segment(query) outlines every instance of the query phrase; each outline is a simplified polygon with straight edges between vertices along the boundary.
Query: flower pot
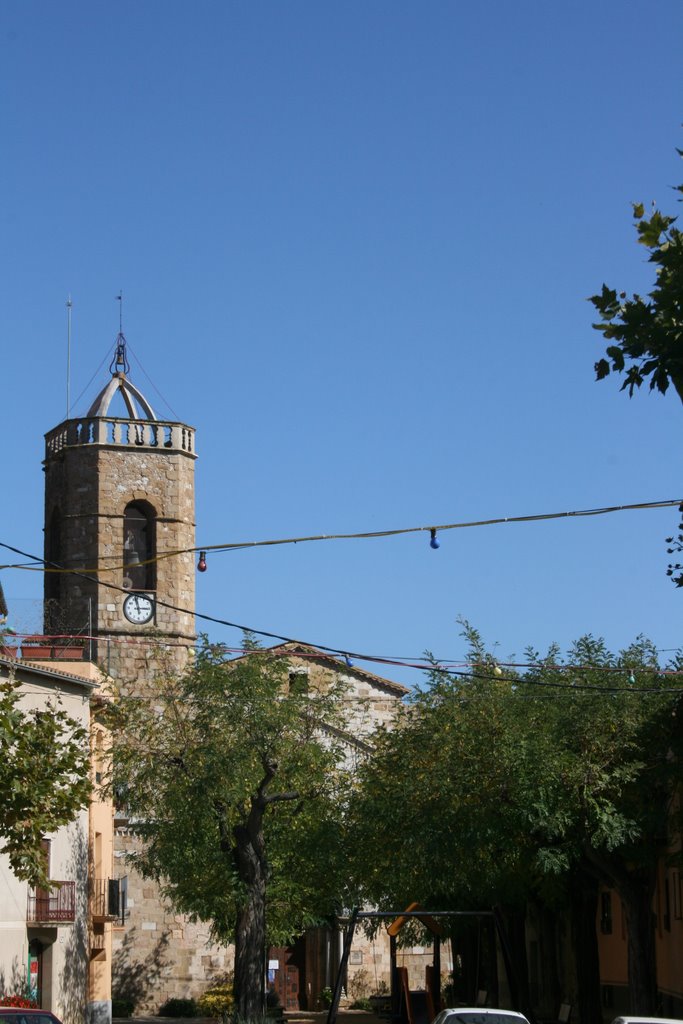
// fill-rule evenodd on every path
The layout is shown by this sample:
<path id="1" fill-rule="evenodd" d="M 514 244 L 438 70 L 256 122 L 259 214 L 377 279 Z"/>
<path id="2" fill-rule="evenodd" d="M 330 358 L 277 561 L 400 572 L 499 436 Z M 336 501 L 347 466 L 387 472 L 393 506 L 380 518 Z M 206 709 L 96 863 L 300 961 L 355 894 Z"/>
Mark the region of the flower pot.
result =
<path id="1" fill-rule="evenodd" d="M 46 644 L 31 643 L 23 642 L 21 648 L 22 658 L 32 660 L 50 659 L 52 650 L 51 646 Z"/>
<path id="2" fill-rule="evenodd" d="M 79 661 L 84 659 L 85 649 L 82 645 L 72 645 L 68 646 L 64 646 L 54 647 L 52 656 L 58 660 L 62 660 Z"/>

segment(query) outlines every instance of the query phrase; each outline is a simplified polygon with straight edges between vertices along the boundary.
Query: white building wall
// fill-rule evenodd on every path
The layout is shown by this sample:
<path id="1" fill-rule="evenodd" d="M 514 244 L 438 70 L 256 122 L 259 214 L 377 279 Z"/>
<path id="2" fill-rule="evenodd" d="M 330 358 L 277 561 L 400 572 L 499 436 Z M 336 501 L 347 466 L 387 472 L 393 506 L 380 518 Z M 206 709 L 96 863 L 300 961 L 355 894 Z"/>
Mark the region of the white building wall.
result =
<path id="1" fill-rule="evenodd" d="M 29 886 L 15 878 L 6 855 L 0 854 L 0 990 L 7 994 L 24 993 L 28 982 L 29 944 L 35 938 L 43 945 L 41 1006 L 55 1013 L 66 1024 L 82 1024 L 87 1000 L 88 963 L 87 896 L 88 874 L 88 809 L 83 809 L 71 824 L 46 837 L 50 842 L 50 877 L 55 880 L 76 882 L 76 909 L 75 922 L 36 927 L 27 921 Z M 64 711 L 87 730 L 89 726 L 89 700 L 91 687 L 73 682 L 56 672 L 54 678 L 34 670 L 27 664 L 10 667 L 0 662 L 0 678 L 6 678 L 11 670 L 15 671 L 22 693 L 20 705 L 23 709 L 42 709 L 59 698 Z"/>

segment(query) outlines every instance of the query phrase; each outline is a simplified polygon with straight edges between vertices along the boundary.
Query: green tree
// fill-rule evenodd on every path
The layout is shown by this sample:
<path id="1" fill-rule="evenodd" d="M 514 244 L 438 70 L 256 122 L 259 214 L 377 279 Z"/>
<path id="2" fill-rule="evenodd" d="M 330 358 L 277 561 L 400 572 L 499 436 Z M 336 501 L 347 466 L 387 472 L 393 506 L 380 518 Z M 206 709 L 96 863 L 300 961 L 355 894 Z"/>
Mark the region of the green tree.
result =
<path id="1" fill-rule="evenodd" d="M 235 1010 L 244 1019 L 259 1017 L 264 1010 L 265 943 L 288 940 L 309 925 L 332 915 L 336 909 L 337 883 L 335 864 L 342 835 L 339 823 L 346 785 L 340 730 L 344 727 L 343 693 L 333 680 L 322 690 L 289 683 L 286 660 L 261 649 L 248 637 L 249 655 L 230 661 L 216 648 L 204 645 L 183 677 L 161 681 L 152 693 L 134 698 L 124 696 L 117 702 L 113 756 L 115 787 L 125 787 L 129 816 L 142 843 L 134 862 L 144 876 L 154 878 L 177 909 L 209 923 L 218 942 L 235 942 Z"/>
<path id="2" fill-rule="evenodd" d="M 590 298 L 602 321 L 593 325 L 609 343 L 604 357 L 595 363 L 597 379 L 603 379 L 612 371 L 625 374 L 622 390 L 628 389 L 630 397 L 649 378 L 649 388 L 665 393 L 671 383 L 683 402 L 683 233 L 675 226 L 676 218 L 663 214 L 655 209 L 647 217 L 643 203 L 632 204 L 639 243 L 649 251 L 649 261 L 656 266 L 656 282 L 646 298 L 634 293 L 629 299 L 625 291 L 618 292 L 603 284 L 601 293 Z M 683 184 L 675 189 L 683 194 Z"/>
<path id="3" fill-rule="evenodd" d="M 679 522 L 677 535 L 666 538 L 666 543 L 672 546 L 667 548 L 667 553 L 680 555 L 683 551 L 683 519 Z M 683 564 L 679 562 L 674 563 L 669 563 L 667 570 L 667 575 L 671 578 L 673 583 L 678 587 L 683 587 Z M 679 511 L 683 516 L 683 504 L 679 506 Z"/>
<path id="4" fill-rule="evenodd" d="M 601 316 L 601 322 L 593 324 L 607 342 L 606 355 L 595 363 L 596 379 L 602 380 L 613 371 L 625 375 L 621 390 L 629 389 L 629 396 L 649 378 L 649 388 L 665 394 L 671 384 L 683 402 L 683 234 L 675 225 L 677 218 L 663 214 L 654 208 L 648 217 L 642 203 L 633 204 L 634 219 L 639 241 L 649 252 L 649 261 L 656 266 L 656 282 L 647 298 L 634 293 L 629 299 L 625 291 L 618 292 L 603 284 L 601 293 L 589 298 Z M 683 523 L 677 536 L 667 538 L 668 554 L 683 552 Z M 669 564 L 667 572 L 676 586 L 683 587 L 683 564 Z M 683 185 L 678 185 L 675 190 L 683 194 Z"/>
<path id="5" fill-rule="evenodd" d="M 90 791 L 88 733 L 67 714 L 57 700 L 37 710 L 27 710 L 21 706 L 22 698 L 19 684 L 11 678 L 0 681 L 0 852 L 7 855 L 13 872 L 18 879 L 47 889 L 51 886 L 40 840 L 60 827 L 69 824 L 88 802 Z"/>
<path id="6" fill-rule="evenodd" d="M 352 816 L 362 859 L 356 865 L 358 881 L 369 899 L 402 903 L 408 898 L 461 910 L 499 903 L 519 910 L 530 898 L 552 907 L 580 889 L 593 896 L 572 903 L 576 918 L 573 932 L 580 952 L 582 1021 L 600 1020 L 594 918 L 598 882 L 616 889 L 624 901 L 629 929 L 629 977 L 632 1007 L 651 1014 L 657 1005 L 652 898 L 658 859 L 677 843 L 681 827 L 674 799 L 683 751 L 679 721 L 680 697 L 657 666 L 656 652 L 642 639 L 618 656 L 611 655 L 601 641 L 587 636 L 573 646 L 564 665 L 555 647 L 544 657 L 527 651 L 528 666 L 521 674 L 499 669 L 476 633 L 467 626 L 471 668 L 457 679 L 435 666 L 426 689 L 415 696 L 413 709 L 394 732 L 380 734 L 376 756 L 362 768 Z M 585 940 L 592 933 L 592 965 Z"/>
<path id="7" fill-rule="evenodd" d="M 630 1002 L 633 1012 L 652 1013 L 657 1009 L 657 989 L 655 947 L 655 918 L 652 906 L 659 861 L 680 845 L 681 821 L 676 799 L 683 747 L 680 723 L 681 692 L 659 668 L 655 649 L 641 638 L 618 656 L 608 653 L 602 641 L 586 636 L 569 651 L 570 667 L 554 672 L 555 682 L 569 682 L 568 688 L 559 691 L 547 724 L 558 756 L 549 766 L 559 788 L 539 819 L 541 842 L 537 856 L 544 870 L 559 871 L 573 868 L 615 890 L 622 899 L 628 930 L 628 963 Z M 527 681 L 538 686 L 553 681 L 546 668 L 538 665 L 526 674 Z"/>

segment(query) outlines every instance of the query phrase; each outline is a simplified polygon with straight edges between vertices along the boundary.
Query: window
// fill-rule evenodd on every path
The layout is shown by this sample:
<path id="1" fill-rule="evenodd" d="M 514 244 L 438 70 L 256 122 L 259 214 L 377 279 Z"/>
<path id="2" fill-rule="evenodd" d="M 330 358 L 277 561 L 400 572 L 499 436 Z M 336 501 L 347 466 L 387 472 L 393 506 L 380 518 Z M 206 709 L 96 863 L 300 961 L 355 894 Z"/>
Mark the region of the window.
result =
<path id="1" fill-rule="evenodd" d="M 61 573 L 48 571 L 55 566 L 62 566 L 62 528 L 61 515 L 58 508 L 54 508 L 49 517 L 46 533 L 46 551 L 47 571 L 45 575 L 45 605 L 44 616 L 46 633 L 59 633 L 59 608 L 62 596 L 62 591 L 61 587 L 62 577 Z"/>
<path id="2" fill-rule="evenodd" d="M 667 931 L 671 931 L 671 899 L 669 878 L 667 876 L 664 881 L 664 902 L 663 923 L 664 927 Z"/>
<path id="3" fill-rule="evenodd" d="M 611 892 L 601 892 L 601 906 L 600 929 L 603 934 L 612 934 L 612 917 Z"/>
<path id="4" fill-rule="evenodd" d="M 304 695 L 308 693 L 308 672 L 305 670 L 289 670 L 289 690 L 291 694 Z"/>
<path id="5" fill-rule="evenodd" d="M 673 894 L 674 916 L 675 920 L 681 920 L 683 917 L 681 902 L 681 882 L 680 873 L 677 869 L 672 872 Z"/>
<path id="6" fill-rule="evenodd" d="M 156 589 L 155 554 L 155 528 L 156 524 L 154 509 L 145 502 L 131 502 L 125 507 L 123 529 L 123 561 L 124 567 L 123 585 L 125 589 L 152 591 Z"/>

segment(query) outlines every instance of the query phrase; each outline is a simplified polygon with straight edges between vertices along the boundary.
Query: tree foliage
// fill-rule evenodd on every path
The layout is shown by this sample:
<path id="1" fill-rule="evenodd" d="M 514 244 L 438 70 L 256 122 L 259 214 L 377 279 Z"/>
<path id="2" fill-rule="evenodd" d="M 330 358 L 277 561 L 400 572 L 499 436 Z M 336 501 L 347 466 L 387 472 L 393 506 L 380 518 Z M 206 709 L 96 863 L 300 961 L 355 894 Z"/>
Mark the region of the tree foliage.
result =
<path id="1" fill-rule="evenodd" d="M 667 553 L 680 555 L 683 554 L 683 517 L 678 526 L 678 533 L 676 536 L 666 537 L 666 543 L 672 546 L 667 548 Z M 673 583 L 678 587 L 683 587 L 683 564 L 679 562 L 674 563 L 669 563 L 667 570 L 667 575 L 671 578 Z M 683 515 L 683 504 L 679 506 L 679 512 Z"/>
<path id="2" fill-rule="evenodd" d="M 21 706 L 22 696 L 19 684 L 11 677 L 0 682 L 0 851 L 8 856 L 12 871 L 18 879 L 48 889 L 51 885 L 40 840 L 75 819 L 79 810 L 87 806 L 90 790 L 88 732 L 66 714 L 58 699 L 40 709 L 26 710 Z"/>
<path id="3" fill-rule="evenodd" d="M 475 630 L 465 626 L 470 646 L 470 670 L 456 676 L 434 665 L 426 688 L 415 696 L 412 708 L 395 730 L 378 736 L 377 755 L 363 766 L 351 811 L 359 857 L 355 866 L 359 886 L 370 901 L 403 905 L 413 899 L 425 905 L 477 910 L 495 903 L 521 906 L 531 897 L 551 905 L 558 902 L 577 871 L 620 892 L 629 918 L 632 1004 L 652 1013 L 654 965 L 649 958 L 654 922 L 637 908 L 650 905 L 658 857 L 675 845 L 681 830 L 674 796 L 683 755 L 679 691 L 671 693 L 669 678 L 661 673 L 653 647 L 642 638 L 616 657 L 607 651 L 603 642 L 588 635 L 575 643 L 564 663 L 553 646 L 544 657 L 528 650 L 525 670 L 500 669 Z"/>
<path id="4" fill-rule="evenodd" d="M 649 378 L 649 388 L 665 393 L 671 383 L 683 402 L 683 234 L 675 225 L 677 219 L 654 209 L 647 217 L 643 203 L 632 204 L 639 244 L 649 250 L 649 261 L 656 266 L 656 283 L 646 298 L 634 293 L 629 299 L 625 291 L 618 292 L 604 284 L 600 293 L 590 299 L 600 315 L 602 321 L 593 325 L 607 341 L 606 356 L 594 363 L 597 379 L 603 379 L 613 371 L 624 375 L 622 390 L 628 389 L 630 397 Z M 683 184 L 675 189 L 683 194 Z"/>
<path id="5" fill-rule="evenodd" d="M 249 655 L 229 662 L 218 649 L 203 645 L 190 669 L 181 678 L 165 680 L 140 700 L 122 696 L 115 709 L 114 784 L 125 789 L 129 815 L 142 844 L 134 862 L 143 875 L 159 880 L 163 892 L 177 909 L 210 924 L 217 941 L 235 943 L 235 1006 L 245 1020 L 262 1013 L 265 940 L 276 942 L 285 941 L 334 912 L 338 890 L 335 869 L 341 841 L 340 819 L 346 788 L 339 731 L 345 725 L 340 688 L 332 679 L 323 690 L 290 685 L 286 660 L 260 648 L 248 637 Z"/>

